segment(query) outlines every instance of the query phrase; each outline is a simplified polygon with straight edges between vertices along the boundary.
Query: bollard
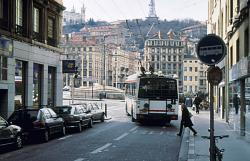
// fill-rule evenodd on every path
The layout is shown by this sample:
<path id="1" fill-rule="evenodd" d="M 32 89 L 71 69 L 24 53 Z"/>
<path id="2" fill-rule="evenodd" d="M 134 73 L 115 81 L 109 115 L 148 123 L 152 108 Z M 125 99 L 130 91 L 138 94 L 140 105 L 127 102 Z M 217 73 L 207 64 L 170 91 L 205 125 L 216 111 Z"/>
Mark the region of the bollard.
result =
<path id="1" fill-rule="evenodd" d="M 107 104 L 105 104 L 105 115 L 107 118 Z"/>

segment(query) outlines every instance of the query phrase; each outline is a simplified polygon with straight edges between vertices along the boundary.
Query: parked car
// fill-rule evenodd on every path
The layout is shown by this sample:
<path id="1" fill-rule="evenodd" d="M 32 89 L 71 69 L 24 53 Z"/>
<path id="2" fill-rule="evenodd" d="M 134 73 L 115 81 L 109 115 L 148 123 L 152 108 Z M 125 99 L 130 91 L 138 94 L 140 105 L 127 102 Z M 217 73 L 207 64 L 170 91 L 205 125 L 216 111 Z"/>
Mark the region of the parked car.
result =
<path id="1" fill-rule="evenodd" d="M 69 86 L 64 86 L 63 89 L 63 91 L 69 91 L 71 87 Z"/>
<path id="2" fill-rule="evenodd" d="M 13 112 L 13 114 L 9 117 L 8 121 L 10 124 L 14 124 L 19 126 L 23 129 L 23 133 L 26 138 L 37 137 L 42 140 L 46 142 L 49 140 L 50 136 L 57 133 L 62 133 L 60 134 L 65 135 L 66 130 L 65 129 L 64 122 L 63 118 L 57 116 L 57 114 L 50 108 L 48 108 L 44 107 L 46 108 L 36 109 L 20 109 Z"/>
<path id="3" fill-rule="evenodd" d="M 3 147 L 13 145 L 17 148 L 21 148 L 22 146 L 22 131 L 21 127 L 15 125 L 11 125 L 4 119 L 0 116 L 0 148 Z"/>
<path id="4" fill-rule="evenodd" d="M 64 119 L 66 128 L 77 128 L 77 129 L 80 133 L 82 130 L 82 126 L 85 126 L 92 127 L 93 123 L 92 116 L 93 115 L 87 112 L 87 111 L 82 105 L 78 104 L 76 105 L 58 106 L 54 107 L 53 110 L 60 116 Z"/>
<path id="5" fill-rule="evenodd" d="M 83 104 L 84 108 L 86 108 L 87 111 L 91 111 L 90 112 L 93 116 L 93 121 L 99 121 L 104 122 L 105 114 L 104 109 L 96 103 L 91 103 L 87 104 Z"/>

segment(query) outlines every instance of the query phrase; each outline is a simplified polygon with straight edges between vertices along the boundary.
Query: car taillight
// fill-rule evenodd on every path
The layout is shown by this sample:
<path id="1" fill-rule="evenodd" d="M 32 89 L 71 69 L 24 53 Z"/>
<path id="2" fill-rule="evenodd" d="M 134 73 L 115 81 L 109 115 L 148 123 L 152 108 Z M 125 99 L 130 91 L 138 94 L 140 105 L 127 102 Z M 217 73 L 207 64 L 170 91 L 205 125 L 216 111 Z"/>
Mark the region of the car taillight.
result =
<path id="1" fill-rule="evenodd" d="M 45 125 L 45 123 L 43 121 L 37 120 L 33 122 L 33 125 L 36 127 L 44 127 Z"/>

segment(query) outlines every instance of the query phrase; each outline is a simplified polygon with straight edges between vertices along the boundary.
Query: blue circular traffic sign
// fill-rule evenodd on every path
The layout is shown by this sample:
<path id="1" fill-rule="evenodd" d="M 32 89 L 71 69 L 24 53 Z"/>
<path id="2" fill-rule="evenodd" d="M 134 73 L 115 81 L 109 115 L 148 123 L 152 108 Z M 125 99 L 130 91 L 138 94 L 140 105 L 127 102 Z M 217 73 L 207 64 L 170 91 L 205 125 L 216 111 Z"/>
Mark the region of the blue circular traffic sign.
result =
<path id="1" fill-rule="evenodd" d="M 215 35 L 216 34 L 208 34 L 208 35 L 204 37 L 198 42 L 197 49 L 197 56 L 199 60 L 203 63 L 207 65 L 214 65 L 222 61 L 226 54 L 226 46 L 224 42 L 220 37 Z"/>

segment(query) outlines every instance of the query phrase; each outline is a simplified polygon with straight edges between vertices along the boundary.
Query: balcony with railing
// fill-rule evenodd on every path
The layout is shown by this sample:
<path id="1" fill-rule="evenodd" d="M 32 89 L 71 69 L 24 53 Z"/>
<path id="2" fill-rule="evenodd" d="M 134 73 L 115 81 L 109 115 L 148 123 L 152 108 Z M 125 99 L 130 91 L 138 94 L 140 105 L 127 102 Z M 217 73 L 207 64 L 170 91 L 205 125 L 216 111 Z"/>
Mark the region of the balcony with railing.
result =
<path id="1" fill-rule="evenodd" d="M 24 36 L 25 35 L 24 31 L 24 27 L 19 25 L 16 25 L 15 32 L 19 35 Z"/>
<path id="2" fill-rule="evenodd" d="M 57 43 L 56 39 L 48 37 L 47 40 L 47 44 L 54 47 L 57 47 Z"/>
<path id="3" fill-rule="evenodd" d="M 37 32 L 33 32 L 33 40 L 40 42 L 42 42 L 42 35 L 41 34 Z"/>

